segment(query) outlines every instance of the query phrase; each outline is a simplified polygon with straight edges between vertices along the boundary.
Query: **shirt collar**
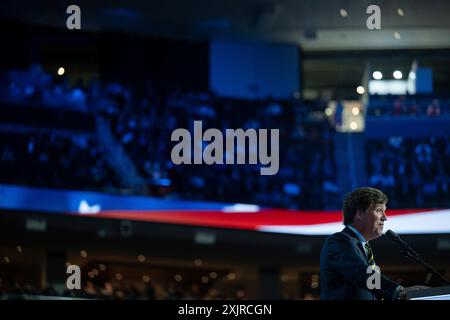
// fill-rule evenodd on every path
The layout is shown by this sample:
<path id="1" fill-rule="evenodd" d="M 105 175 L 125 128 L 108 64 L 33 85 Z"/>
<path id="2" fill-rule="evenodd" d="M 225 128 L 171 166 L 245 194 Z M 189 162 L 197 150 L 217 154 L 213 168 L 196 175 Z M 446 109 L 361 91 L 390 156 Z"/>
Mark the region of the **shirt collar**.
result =
<path id="1" fill-rule="evenodd" d="M 355 228 L 351 225 L 348 225 L 348 226 L 356 235 L 359 241 L 364 245 L 367 241 L 361 233 Z"/>

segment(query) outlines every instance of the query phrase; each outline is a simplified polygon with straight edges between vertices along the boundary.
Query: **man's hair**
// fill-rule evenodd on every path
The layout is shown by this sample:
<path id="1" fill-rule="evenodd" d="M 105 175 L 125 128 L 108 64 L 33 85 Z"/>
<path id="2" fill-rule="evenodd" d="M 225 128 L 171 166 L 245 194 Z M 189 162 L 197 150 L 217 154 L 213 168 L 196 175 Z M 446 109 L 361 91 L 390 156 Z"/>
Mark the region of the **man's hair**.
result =
<path id="1" fill-rule="evenodd" d="M 380 190 L 373 188 L 367 187 L 363 187 L 355 190 L 345 196 L 343 204 L 343 211 L 344 225 L 348 225 L 352 223 L 357 212 L 359 210 L 365 211 L 369 208 L 371 204 L 387 204 L 388 200 L 388 196 Z"/>

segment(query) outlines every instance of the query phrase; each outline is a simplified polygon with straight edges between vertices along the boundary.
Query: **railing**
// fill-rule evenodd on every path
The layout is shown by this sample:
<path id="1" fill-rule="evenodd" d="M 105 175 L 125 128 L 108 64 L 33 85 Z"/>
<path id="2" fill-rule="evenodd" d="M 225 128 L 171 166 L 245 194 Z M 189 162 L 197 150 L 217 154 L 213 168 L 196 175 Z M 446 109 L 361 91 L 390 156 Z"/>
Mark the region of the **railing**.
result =
<path id="1" fill-rule="evenodd" d="M 139 194 L 146 194 L 148 190 L 147 184 L 144 178 L 141 177 L 134 163 L 130 158 L 120 143 L 118 143 L 110 129 L 108 122 L 100 116 L 97 119 L 97 132 L 99 141 L 105 148 L 108 155 L 107 159 L 118 175 L 122 183 L 128 188 Z"/>

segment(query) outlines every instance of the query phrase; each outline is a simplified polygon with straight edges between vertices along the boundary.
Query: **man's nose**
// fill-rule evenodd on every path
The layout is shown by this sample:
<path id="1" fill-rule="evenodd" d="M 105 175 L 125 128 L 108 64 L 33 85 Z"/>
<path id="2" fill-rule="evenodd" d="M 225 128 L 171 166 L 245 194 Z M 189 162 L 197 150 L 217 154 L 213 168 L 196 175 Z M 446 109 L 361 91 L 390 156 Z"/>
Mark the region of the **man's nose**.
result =
<path id="1" fill-rule="evenodd" d="M 384 213 L 381 218 L 382 221 L 386 221 L 387 219 L 387 217 L 385 213 Z"/>

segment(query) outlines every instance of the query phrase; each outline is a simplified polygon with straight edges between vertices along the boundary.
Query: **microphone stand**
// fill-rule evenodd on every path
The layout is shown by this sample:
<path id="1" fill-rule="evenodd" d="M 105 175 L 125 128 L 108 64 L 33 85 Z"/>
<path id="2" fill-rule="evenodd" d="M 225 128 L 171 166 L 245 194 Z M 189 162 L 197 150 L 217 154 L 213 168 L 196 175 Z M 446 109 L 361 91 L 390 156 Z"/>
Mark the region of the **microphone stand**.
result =
<path id="1" fill-rule="evenodd" d="M 422 265 L 423 266 L 430 272 L 441 280 L 443 286 L 447 286 L 450 285 L 450 281 L 443 276 L 438 272 L 431 266 L 425 262 L 421 256 L 414 251 L 413 250 L 411 254 L 411 250 L 406 249 L 400 252 L 406 257 Z"/>

